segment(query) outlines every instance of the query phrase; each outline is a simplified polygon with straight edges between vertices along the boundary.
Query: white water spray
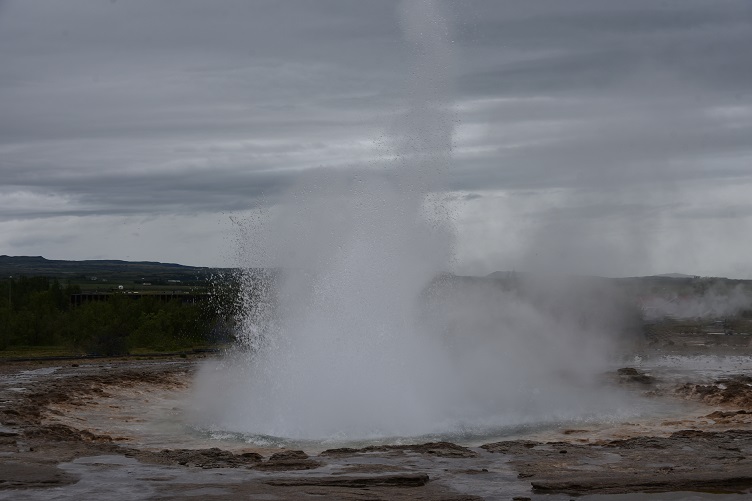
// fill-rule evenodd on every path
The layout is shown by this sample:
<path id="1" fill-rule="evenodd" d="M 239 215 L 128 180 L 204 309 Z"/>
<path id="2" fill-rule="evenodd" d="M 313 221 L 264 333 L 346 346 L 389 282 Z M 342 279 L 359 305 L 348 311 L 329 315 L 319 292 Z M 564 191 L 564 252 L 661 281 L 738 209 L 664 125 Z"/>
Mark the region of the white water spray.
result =
<path id="1" fill-rule="evenodd" d="M 272 262 L 282 270 L 273 284 L 260 285 L 252 271 L 246 271 L 240 350 L 221 364 L 206 366 L 197 380 L 197 421 L 204 427 L 261 436 L 324 440 L 345 440 L 458 433 L 524 423 L 534 414 L 538 420 L 570 418 L 588 412 L 589 405 L 604 399 L 592 392 L 573 402 L 574 385 L 588 385 L 601 343 L 574 344 L 589 329 L 564 325 L 558 317 L 544 314 L 515 296 L 495 289 L 442 288 L 435 279 L 450 268 L 453 248 L 451 221 L 440 195 L 450 160 L 453 126 L 450 96 L 453 70 L 449 28 L 436 3 L 429 0 L 405 0 L 400 9 L 400 20 L 416 61 L 408 83 L 407 110 L 390 131 L 392 143 L 385 155 L 395 158 L 388 169 L 308 176 L 257 224 L 250 224 L 248 266 Z M 592 360 L 570 367 L 574 351 Z"/>

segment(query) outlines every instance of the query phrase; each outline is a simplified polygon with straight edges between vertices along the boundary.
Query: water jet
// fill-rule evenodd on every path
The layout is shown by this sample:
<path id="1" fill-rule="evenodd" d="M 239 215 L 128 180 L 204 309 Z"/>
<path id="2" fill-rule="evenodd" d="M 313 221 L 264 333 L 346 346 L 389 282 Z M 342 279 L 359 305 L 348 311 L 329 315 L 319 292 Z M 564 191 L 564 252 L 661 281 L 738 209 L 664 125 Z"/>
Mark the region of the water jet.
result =
<path id="1" fill-rule="evenodd" d="M 196 381 L 196 424 L 204 429 L 228 431 L 262 439 L 345 441 L 360 440 L 398 440 L 402 437 L 474 437 L 508 429 L 633 412 L 613 391 L 601 391 L 594 377 L 607 366 L 604 355 L 612 326 L 606 320 L 582 325 L 561 300 L 572 291 L 531 283 L 528 292 L 508 291 L 486 284 L 468 284 L 447 274 L 451 269 L 454 241 L 451 214 L 444 196 L 451 157 L 454 120 L 451 97 L 453 76 L 450 28 L 436 1 L 403 1 L 399 10 L 405 39 L 416 59 L 406 85 L 405 111 L 396 118 L 384 156 L 392 159 L 386 168 L 376 167 L 353 173 L 345 170 L 301 174 L 301 179 L 274 208 L 248 224 L 245 265 L 239 276 L 242 286 L 237 349 L 219 363 L 205 366 Z M 595 318 L 606 317 L 603 302 L 595 301 L 585 313 Z M 258 275 L 259 263 L 280 271 Z"/>

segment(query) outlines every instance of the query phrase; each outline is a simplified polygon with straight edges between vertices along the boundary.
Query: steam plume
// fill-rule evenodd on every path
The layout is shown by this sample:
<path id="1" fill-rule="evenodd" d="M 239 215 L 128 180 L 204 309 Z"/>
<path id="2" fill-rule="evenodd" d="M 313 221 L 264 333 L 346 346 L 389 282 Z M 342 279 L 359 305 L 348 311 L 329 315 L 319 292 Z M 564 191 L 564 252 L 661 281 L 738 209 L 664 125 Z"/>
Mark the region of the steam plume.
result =
<path id="1" fill-rule="evenodd" d="M 353 174 L 305 176 L 278 207 L 250 225 L 248 264 L 274 262 L 282 272 L 262 280 L 249 269 L 244 276 L 244 313 L 241 319 L 240 350 L 221 365 L 205 367 L 196 384 L 202 426 L 250 434 L 301 439 L 353 439 L 469 432 L 529 422 L 577 417 L 599 408 L 614 408 L 605 395 L 592 390 L 592 375 L 602 368 L 602 350 L 608 335 L 599 330 L 603 325 L 586 326 L 559 313 L 551 301 L 535 301 L 532 295 L 506 291 L 490 286 L 468 286 L 441 276 L 451 267 L 454 239 L 450 218 L 440 195 L 450 159 L 454 123 L 449 98 L 453 75 L 450 29 L 437 4 L 428 0 L 406 0 L 399 9 L 406 40 L 417 59 L 407 85 L 407 109 L 390 131 L 391 142 L 385 155 L 395 158 L 387 172 L 377 169 Z M 586 345 L 581 338 L 597 331 L 599 338 Z M 573 365 L 574 356 L 584 359 Z"/>

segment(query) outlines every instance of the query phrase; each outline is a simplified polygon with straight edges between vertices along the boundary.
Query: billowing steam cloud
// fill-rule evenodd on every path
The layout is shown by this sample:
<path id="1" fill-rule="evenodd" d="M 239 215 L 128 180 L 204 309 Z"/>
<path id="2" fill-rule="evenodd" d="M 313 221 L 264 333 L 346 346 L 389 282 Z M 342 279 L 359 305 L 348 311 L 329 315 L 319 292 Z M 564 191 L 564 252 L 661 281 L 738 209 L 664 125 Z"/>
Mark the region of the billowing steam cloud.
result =
<path id="1" fill-rule="evenodd" d="M 450 95 L 452 80 L 450 30 L 436 3 L 429 0 L 406 0 L 399 9 L 405 36 L 416 56 L 415 71 L 408 77 L 407 110 L 390 131 L 391 142 L 384 156 L 394 158 L 391 168 L 323 177 L 312 175 L 302 180 L 276 209 L 249 224 L 247 266 L 274 262 L 281 271 L 262 280 L 250 269 L 245 274 L 239 351 L 220 364 L 206 366 L 197 380 L 197 421 L 200 426 L 255 435 L 307 439 L 353 439 L 476 432 L 534 421 L 579 418 L 590 413 L 617 409 L 615 402 L 594 386 L 593 376 L 604 368 L 604 352 L 615 329 L 601 293 L 591 300 L 585 291 L 530 284 L 510 290 L 491 283 L 469 283 L 443 275 L 451 266 L 454 240 L 450 219 L 440 196 L 445 171 L 449 168 L 453 128 Z M 562 298 L 582 298 L 583 308 L 571 308 Z"/>

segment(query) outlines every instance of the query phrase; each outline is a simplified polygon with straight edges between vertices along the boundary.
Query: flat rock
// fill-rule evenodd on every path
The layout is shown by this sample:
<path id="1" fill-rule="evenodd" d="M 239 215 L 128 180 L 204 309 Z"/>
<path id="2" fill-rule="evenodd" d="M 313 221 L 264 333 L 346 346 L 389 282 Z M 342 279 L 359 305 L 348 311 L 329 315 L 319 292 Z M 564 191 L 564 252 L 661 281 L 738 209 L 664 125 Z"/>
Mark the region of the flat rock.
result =
<path id="1" fill-rule="evenodd" d="M 217 448 L 210 448 L 208 449 L 166 449 L 160 452 L 156 453 L 151 457 L 147 454 L 143 454 L 139 455 L 141 459 L 150 460 L 157 463 L 206 468 L 234 468 L 255 465 L 259 463 L 262 459 L 260 455 L 256 453 L 249 453 L 237 454 Z"/>
<path id="2" fill-rule="evenodd" d="M 612 493 L 641 492 L 697 491 L 738 492 L 749 489 L 752 485 L 752 473 L 734 472 L 727 474 L 714 474 L 710 475 L 697 473 L 676 475 L 608 475 L 596 476 L 592 475 L 556 480 L 544 480 L 531 482 L 534 491 L 540 493 L 562 493 L 572 495 L 580 495 L 595 492 L 605 494 Z"/>
<path id="3" fill-rule="evenodd" d="M 43 487 L 57 487 L 78 482 L 78 477 L 67 473 L 54 466 L 37 463 L 31 463 L 11 461 L 0 461 L 0 489 L 36 488 Z"/>
<path id="4" fill-rule="evenodd" d="M 308 455 L 303 450 L 288 450 L 273 454 L 268 461 L 254 465 L 254 468 L 259 470 L 272 471 L 305 470 L 315 469 L 321 467 L 321 462 L 310 459 Z"/>
<path id="5" fill-rule="evenodd" d="M 318 477 L 280 478 L 267 481 L 267 485 L 280 486 L 315 486 L 338 487 L 362 488 L 378 486 L 399 487 L 418 487 L 426 485 L 429 481 L 429 476 L 424 473 L 407 473 L 401 474 L 362 476 Z"/>
<path id="6" fill-rule="evenodd" d="M 319 456 L 327 456 L 350 455 L 362 453 L 387 452 L 411 452 L 440 457 L 453 458 L 470 458 L 477 457 L 477 453 L 469 448 L 448 442 L 428 442 L 430 443 L 407 445 L 395 445 L 369 446 L 361 449 L 345 448 L 331 449 L 323 451 Z"/>

